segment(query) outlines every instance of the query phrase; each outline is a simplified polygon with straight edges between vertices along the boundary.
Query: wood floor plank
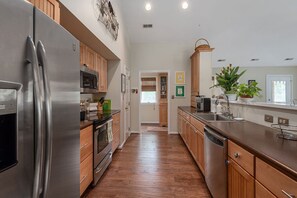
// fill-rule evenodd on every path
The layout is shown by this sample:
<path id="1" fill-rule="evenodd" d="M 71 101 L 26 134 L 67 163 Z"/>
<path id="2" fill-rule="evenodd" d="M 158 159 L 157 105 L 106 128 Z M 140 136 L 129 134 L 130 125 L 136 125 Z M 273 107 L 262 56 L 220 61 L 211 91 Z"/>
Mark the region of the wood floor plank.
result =
<path id="1" fill-rule="evenodd" d="M 211 197 L 205 183 L 204 179 L 190 154 L 184 144 L 179 135 L 168 135 L 167 133 L 149 132 L 139 134 L 132 134 L 127 141 L 123 149 L 116 152 L 113 156 L 113 161 L 100 180 L 95 188 L 87 190 L 84 197 L 89 198 L 105 198 L 109 197 L 122 198 L 144 198 L 148 197 L 175 198 L 198 198 L 207 198 Z"/>

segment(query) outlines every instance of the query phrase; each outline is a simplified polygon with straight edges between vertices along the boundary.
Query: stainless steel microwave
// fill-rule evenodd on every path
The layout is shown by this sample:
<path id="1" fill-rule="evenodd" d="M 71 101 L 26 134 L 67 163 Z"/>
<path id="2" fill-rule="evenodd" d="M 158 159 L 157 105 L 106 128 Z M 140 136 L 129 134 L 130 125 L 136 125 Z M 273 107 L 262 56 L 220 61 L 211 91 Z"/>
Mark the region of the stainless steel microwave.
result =
<path id="1" fill-rule="evenodd" d="M 90 69 L 85 66 L 82 66 L 80 69 L 80 92 L 83 93 L 98 93 L 98 72 L 95 71 Z"/>

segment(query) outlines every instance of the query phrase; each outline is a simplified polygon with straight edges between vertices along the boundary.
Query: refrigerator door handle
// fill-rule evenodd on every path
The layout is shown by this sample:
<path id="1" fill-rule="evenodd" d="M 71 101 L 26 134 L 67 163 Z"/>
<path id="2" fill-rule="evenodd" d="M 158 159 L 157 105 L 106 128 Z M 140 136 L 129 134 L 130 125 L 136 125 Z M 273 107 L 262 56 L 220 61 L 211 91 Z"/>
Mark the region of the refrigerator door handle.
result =
<path id="1" fill-rule="evenodd" d="M 40 41 L 38 41 L 37 46 L 37 53 L 39 64 L 42 69 L 43 82 L 44 82 L 43 86 L 44 90 L 45 102 L 45 114 L 46 126 L 45 124 L 46 131 L 45 138 L 46 136 L 45 153 L 45 170 L 44 179 L 43 190 L 44 188 L 43 194 L 43 198 L 47 197 L 47 193 L 49 184 L 51 170 L 52 154 L 52 141 L 53 137 L 52 124 L 52 107 L 51 92 L 50 87 L 47 70 L 48 64 L 47 66 L 46 52 L 43 43 Z"/>
<path id="2" fill-rule="evenodd" d="M 30 36 L 27 37 L 26 50 L 26 63 L 31 65 L 32 66 L 33 74 L 33 82 L 34 113 L 35 121 L 34 119 L 35 142 L 35 148 L 34 177 L 32 197 L 34 198 L 38 198 L 42 190 L 41 186 L 42 170 L 42 164 L 43 158 L 42 160 L 43 146 L 43 136 L 42 132 L 43 122 L 43 115 L 42 94 L 40 84 L 41 80 L 40 79 L 38 64 L 38 61 L 36 51 L 33 40 Z"/>

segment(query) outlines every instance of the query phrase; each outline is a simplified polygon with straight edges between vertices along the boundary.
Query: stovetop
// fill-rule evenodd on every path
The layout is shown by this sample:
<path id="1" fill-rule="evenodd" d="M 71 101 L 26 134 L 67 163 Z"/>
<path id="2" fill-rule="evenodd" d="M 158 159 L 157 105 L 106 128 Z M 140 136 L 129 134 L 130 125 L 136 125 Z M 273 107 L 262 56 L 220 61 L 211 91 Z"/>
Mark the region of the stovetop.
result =
<path id="1" fill-rule="evenodd" d="M 86 120 L 91 121 L 93 121 L 93 124 L 96 125 L 100 125 L 102 124 L 111 118 L 112 116 L 111 112 L 107 112 L 93 111 L 94 112 L 90 112 L 86 114 Z"/>

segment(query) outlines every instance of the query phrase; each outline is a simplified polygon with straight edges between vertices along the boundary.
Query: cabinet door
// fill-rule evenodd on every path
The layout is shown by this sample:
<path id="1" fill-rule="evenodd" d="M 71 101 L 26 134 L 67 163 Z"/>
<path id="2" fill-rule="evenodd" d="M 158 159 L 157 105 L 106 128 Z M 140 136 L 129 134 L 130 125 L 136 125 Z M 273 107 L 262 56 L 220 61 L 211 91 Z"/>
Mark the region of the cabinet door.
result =
<path id="1" fill-rule="evenodd" d="M 204 134 L 199 131 L 197 131 L 198 146 L 197 149 L 198 163 L 201 171 L 204 175 Z"/>
<path id="2" fill-rule="evenodd" d="M 159 120 L 160 126 L 167 126 L 167 113 L 168 115 L 167 108 L 167 103 L 160 103 L 159 106 Z"/>
<path id="3" fill-rule="evenodd" d="M 80 43 L 80 63 L 81 67 L 82 65 L 86 64 L 86 45 L 81 42 Z"/>
<path id="4" fill-rule="evenodd" d="M 80 165 L 80 195 L 84 194 L 83 193 L 89 185 L 93 180 L 93 156 L 91 153 Z"/>
<path id="5" fill-rule="evenodd" d="M 101 56 L 101 61 L 99 73 L 99 83 L 100 81 L 99 88 L 99 92 L 107 92 L 107 60 L 102 57 Z"/>
<path id="6" fill-rule="evenodd" d="M 229 157 L 228 160 L 229 160 L 228 169 L 228 197 L 231 198 L 253 198 L 254 196 L 254 178 L 249 174 L 235 162 Z"/>
<path id="7" fill-rule="evenodd" d="M 39 9 L 45 13 L 47 15 L 58 23 L 60 23 L 60 5 L 58 1 L 56 0 L 28 0 L 32 3 Z"/>
<path id="8" fill-rule="evenodd" d="M 195 52 L 191 58 L 191 95 L 197 96 L 199 93 L 199 54 L 197 51 L 196 54 Z"/>
<path id="9" fill-rule="evenodd" d="M 190 140 L 191 144 L 190 142 L 191 147 L 191 151 L 194 159 L 196 160 L 194 161 L 198 161 L 198 154 L 197 150 L 198 152 L 197 146 L 198 148 L 198 136 L 197 129 L 191 125 L 191 138 Z"/>
<path id="10" fill-rule="evenodd" d="M 86 46 L 86 64 L 89 69 L 96 70 L 95 66 L 96 54 L 93 50 Z"/>

